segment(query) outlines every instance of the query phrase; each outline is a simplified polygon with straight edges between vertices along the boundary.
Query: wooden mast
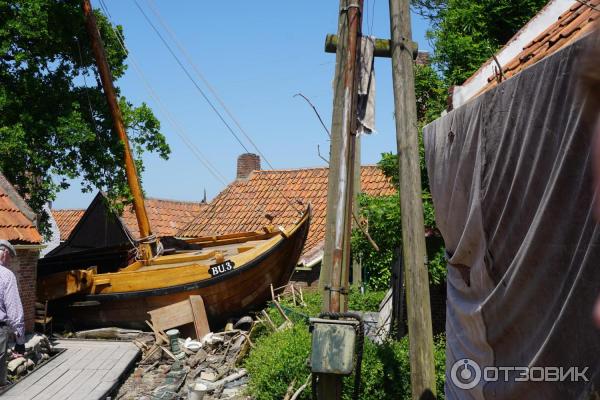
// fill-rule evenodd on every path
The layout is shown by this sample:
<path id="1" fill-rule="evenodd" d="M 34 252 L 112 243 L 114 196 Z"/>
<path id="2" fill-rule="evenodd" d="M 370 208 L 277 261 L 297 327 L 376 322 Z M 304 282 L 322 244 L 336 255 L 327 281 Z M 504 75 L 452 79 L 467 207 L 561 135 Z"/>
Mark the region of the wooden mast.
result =
<path id="1" fill-rule="evenodd" d="M 95 59 L 108 105 L 113 121 L 113 126 L 124 146 L 124 157 L 126 174 L 129 187 L 133 196 L 133 205 L 139 228 L 141 238 L 148 240 L 152 234 L 144 202 L 142 191 L 131 152 L 121 112 L 118 104 L 111 74 L 109 66 L 94 14 L 89 0 L 83 0 L 82 5 L 85 21 L 85 25 L 91 42 L 91 46 Z M 149 243 L 140 243 L 140 249 L 144 260 L 149 260 L 152 256 L 152 249 Z"/>

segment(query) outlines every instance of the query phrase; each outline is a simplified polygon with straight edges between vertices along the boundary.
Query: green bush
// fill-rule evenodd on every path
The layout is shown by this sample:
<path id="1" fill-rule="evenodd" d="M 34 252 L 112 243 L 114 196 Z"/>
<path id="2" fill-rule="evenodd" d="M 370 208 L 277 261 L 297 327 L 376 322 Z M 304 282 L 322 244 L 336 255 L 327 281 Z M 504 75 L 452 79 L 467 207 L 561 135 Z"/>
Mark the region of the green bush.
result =
<path id="1" fill-rule="evenodd" d="M 297 388 L 302 384 L 310 372 L 307 362 L 311 347 L 311 338 L 308 330 L 308 326 L 302 323 L 296 323 L 293 328 L 260 337 L 256 342 L 255 347 L 245 361 L 245 365 L 250 375 L 249 390 L 255 400 L 270 400 L 283 398 L 290 383 L 295 379 Z M 306 390 L 301 399 L 309 399 L 310 390 Z"/>
<path id="2" fill-rule="evenodd" d="M 311 340 L 307 324 L 297 323 L 292 329 L 262 337 L 256 343 L 256 347 L 250 354 L 245 363 L 251 377 L 250 384 L 250 394 L 257 400 L 278 400 L 283 397 L 290 383 L 295 380 L 297 388 L 303 383 L 310 372 L 307 362 L 310 354 Z M 389 341 L 379 345 L 365 339 L 361 377 L 361 400 L 411 399 L 409 349 L 408 337 L 398 341 Z M 436 371 L 436 386 L 439 400 L 444 398 L 445 367 L 445 338 L 439 335 L 435 340 L 434 354 Z M 354 375 L 344 379 L 344 400 L 351 400 L 354 388 Z M 310 385 L 304 392 L 300 399 L 310 399 Z"/>
<path id="3" fill-rule="evenodd" d="M 369 340 L 365 341 L 361 381 L 362 393 L 360 398 L 365 400 L 388 399 L 411 400 L 409 345 L 408 338 L 405 337 L 399 341 L 388 341 L 380 345 L 375 344 Z M 445 365 L 445 336 L 437 336 L 434 341 L 434 359 L 435 363 L 437 399 L 444 399 Z M 354 383 L 347 380 L 344 390 L 344 398 L 350 400 Z"/>
<path id="4" fill-rule="evenodd" d="M 245 361 L 245 366 L 250 374 L 250 394 L 257 400 L 282 399 L 290 383 L 295 380 L 295 388 L 303 384 L 310 372 L 307 362 L 311 351 L 311 337 L 308 331 L 308 318 L 316 316 L 321 312 L 322 296 L 320 291 L 310 291 L 303 295 L 306 307 L 295 305 L 289 295 L 281 299 L 281 305 L 288 316 L 294 323 L 293 329 L 274 333 L 263 327 L 253 335 L 256 339 L 256 346 Z M 379 345 L 365 338 L 361 378 L 362 400 L 396 399 L 410 399 L 410 370 L 408 337 L 398 341 L 389 341 Z M 362 294 L 356 289 L 352 289 L 349 296 L 349 309 L 359 311 L 376 311 L 385 295 L 384 291 L 377 292 L 371 291 Z M 443 399 L 443 389 L 445 378 L 445 336 L 435 337 L 435 361 L 438 398 Z M 344 379 L 344 400 L 351 400 L 354 386 L 354 376 Z M 271 306 L 267 312 L 276 325 L 280 325 L 285 321 L 275 307 Z M 310 399 L 310 387 L 304 391 L 301 399 Z"/>
<path id="5" fill-rule="evenodd" d="M 386 294 L 387 290 L 375 291 L 371 291 L 367 290 L 364 294 L 357 289 L 353 287 L 350 292 L 348 300 L 348 306 L 349 310 L 358 311 L 364 311 L 379 312 L 379 306 Z"/>

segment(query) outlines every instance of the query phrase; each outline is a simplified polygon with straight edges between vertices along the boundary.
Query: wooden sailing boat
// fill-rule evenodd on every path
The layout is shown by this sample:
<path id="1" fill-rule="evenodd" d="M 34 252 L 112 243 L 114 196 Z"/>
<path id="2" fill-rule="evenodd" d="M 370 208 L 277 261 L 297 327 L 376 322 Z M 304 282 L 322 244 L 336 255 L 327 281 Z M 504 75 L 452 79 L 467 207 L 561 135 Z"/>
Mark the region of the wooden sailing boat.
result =
<path id="1" fill-rule="evenodd" d="M 240 315 L 263 304 L 271 297 L 270 286 L 280 287 L 288 282 L 302 250 L 308 232 L 310 209 L 307 210 L 293 229 L 268 228 L 260 232 L 239 233 L 214 237 L 188 239 L 187 242 L 200 245 L 203 250 L 189 251 L 137 261 L 116 272 L 97 274 L 95 268 L 62 272 L 43 277 L 38 280 L 38 300 L 51 300 L 52 311 L 58 316 L 68 316 L 77 324 L 88 326 L 117 325 L 127 327 L 143 327 L 150 310 L 180 301 L 197 294 L 203 297 L 209 319 L 214 322 L 220 322 L 231 316 Z"/>
<path id="2" fill-rule="evenodd" d="M 194 238 L 184 240 L 196 250 L 181 251 L 168 255 L 157 255 L 158 240 L 153 236 L 144 205 L 141 189 L 132 158 L 121 114 L 117 102 L 109 68 L 89 0 L 83 0 L 83 9 L 87 28 L 116 131 L 124 145 L 125 167 L 128 181 L 133 197 L 133 204 L 142 238 L 139 242 L 139 259 L 115 272 L 99 273 L 96 268 L 92 268 L 64 271 L 39 277 L 37 297 L 39 301 L 50 301 L 51 309 L 57 317 L 67 316 L 79 325 L 99 326 L 112 324 L 135 327 L 143 326 L 150 310 L 180 301 L 192 295 L 202 295 L 209 318 L 214 322 L 220 322 L 231 316 L 239 315 L 266 302 L 271 296 L 271 286 L 280 287 L 287 283 L 299 258 L 308 233 L 310 217 L 310 205 L 291 229 L 267 227 L 261 231 L 237 233 L 219 236 Z"/>

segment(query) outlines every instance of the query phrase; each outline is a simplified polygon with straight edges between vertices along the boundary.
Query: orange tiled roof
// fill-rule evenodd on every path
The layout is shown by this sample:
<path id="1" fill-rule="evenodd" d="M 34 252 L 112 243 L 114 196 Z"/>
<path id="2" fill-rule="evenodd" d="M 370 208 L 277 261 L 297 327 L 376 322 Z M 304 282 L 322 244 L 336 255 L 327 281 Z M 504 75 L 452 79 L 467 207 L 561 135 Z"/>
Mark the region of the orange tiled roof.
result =
<path id="1" fill-rule="evenodd" d="M 547 57 L 564 47 L 572 43 L 583 35 L 593 30 L 596 25 L 594 22 L 600 19 L 600 0 L 577 0 L 569 9 L 560 16 L 556 22 L 549 27 L 532 41 L 524 47 L 521 53 L 503 67 L 503 74 L 507 78 L 515 75 L 526 68 Z M 496 76 L 490 76 L 488 79 L 489 84 L 482 90 L 485 91 L 497 85 Z M 581 3 L 586 1 L 587 5 Z"/>
<path id="2" fill-rule="evenodd" d="M 27 217 L 25 213 L 17 204 L 21 203 L 26 207 L 23 199 L 19 197 L 16 191 L 3 175 L 0 174 L 0 239 L 4 239 L 16 244 L 41 244 L 42 238 L 36 228 L 34 222 Z"/>
<path id="3" fill-rule="evenodd" d="M 311 203 L 313 212 L 309 233 L 302 257 L 308 256 L 322 246 L 325 234 L 325 221 L 327 194 L 328 168 L 301 169 L 266 171 L 253 171 L 247 180 L 238 180 L 232 183 L 213 200 L 208 208 L 177 235 L 184 237 L 190 237 L 248 231 L 253 231 L 269 224 L 264 214 L 274 216 L 273 224 L 290 227 L 297 221 L 306 204 Z M 372 195 L 392 195 L 395 189 L 377 166 L 363 166 L 361 172 L 361 187 L 363 192 Z M 293 206 L 289 203 L 299 200 L 304 204 Z"/>
<path id="4" fill-rule="evenodd" d="M 192 221 L 196 217 L 208 206 L 206 203 L 180 201 L 160 199 L 146 198 L 145 204 L 152 232 L 159 237 L 169 236 L 173 236 Z M 132 206 L 127 206 L 121 217 L 121 220 L 131 233 L 135 239 L 139 239 L 139 230 L 137 220 Z"/>
<path id="5" fill-rule="evenodd" d="M 53 218 L 54 218 L 57 224 L 60 235 L 60 240 L 62 241 L 67 240 L 71 233 L 74 228 L 84 214 L 85 210 L 81 209 L 60 209 L 56 210 L 51 210 Z"/>

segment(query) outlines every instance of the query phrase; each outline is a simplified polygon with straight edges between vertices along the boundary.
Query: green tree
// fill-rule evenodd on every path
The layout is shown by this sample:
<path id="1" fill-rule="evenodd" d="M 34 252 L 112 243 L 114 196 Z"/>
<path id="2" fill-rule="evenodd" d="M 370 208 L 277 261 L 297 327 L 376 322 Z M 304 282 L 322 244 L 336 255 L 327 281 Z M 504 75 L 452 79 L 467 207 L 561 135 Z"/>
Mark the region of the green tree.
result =
<path id="1" fill-rule="evenodd" d="M 82 191 L 105 190 L 112 199 L 129 197 L 122 160 L 123 146 L 112 132 L 112 124 L 91 51 L 79 0 L 0 0 L 0 169 L 35 210 L 40 212 L 46 202 L 55 198 L 57 192 L 68 187 L 70 178 L 82 178 Z M 155 152 L 166 160 L 170 150 L 160 130 L 160 124 L 146 103 L 136 107 L 120 95 L 120 103 L 139 171 L 144 170 L 140 155 L 145 151 Z M 113 27 L 104 15 L 96 9 L 95 13 L 113 77 L 117 79 L 124 74 L 126 54 L 118 41 L 117 33 L 123 35 L 122 26 Z"/>
<path id="2" fill-rule="evenodd" d="M 425 229 L 430 236 L 438 236 L 425 161 L 422 128 L 439 116 L 446 107 L 447 91 L 448 86 L 462 83 L 488 59 L 546 4 L 546 0 L 412 0 L 413 9 L 431 21 L 431 28 L 428 34 L 434 49 L 433 65 L 415 65 L 415 86 L 418 124 L 421 131 L 419 147 Z M 389 285 L 390 270 L 394 257 L 394 249 L 401 246 L 401 216 L 398 195 L 382 198 L 362 196 L 360 200 L 362 218 L 368 221 L 370 234 L 382 250 L 377 254 L 359 231 L 354 231 L 352 244 L 354 257 L 360 258 L 366 273 L 366 284 L 372 289 L 382 289 Z M 440 238 L 428 241 L 429 274 L 431 283 L 439 284 L 444 281 L 446 271 L 445 250 Z M 397 155 L 390 153 L 384 153 L 378 165 L 397 188 L 399 183 Z"/>
<path id="3" fill-rule="evenodd" d="M 431 65 L 415 65 L 414 73 L 415 79 L 415 89 L 417 108 L 417 119 L 420 128 L 439 117 L 441 113 L 445 110 L 448 96 L 448 90 L 443 80 Z"/>
<path id="4" fill-rule="evenodd" d="M 473 73 L 503 45 L 546 4 L 548 0 L 412 0 L 413 8 L 420 14 L 430 19 L 433 28 L 427 33 L 434 47 L 434 62 L 448 85 L 455 85 L 463 83 Z"/>
<path id="5" fill-rule="evenodd" d="M 385 196 L 370 196 L 362 194 L 359 199 L 361 219 L 365 222 L 371 237 L 379 247 L 380 251 L 376 252 L 360 230 L 355 228 L 352 235 L 352 249 L 354 258 L 360 259 L 365 273 L 364 280 L 368 289 L 373 290 L 385 290 L 390 287 L 391 267 L 395 259 L 395 250 L 402 245 L 401 234 L 401 215 L 399 195 Z M 430 283 L 439 284 L 445 280 L 446 270 L 444 247 L 440 240 L 429 243 L 427 251 L 429 261 L 428 266 Z M 432 200 L 429 190 L 426 170 L 422 180 L 423 184 L 422 193 L 425 229 L 430 236 L 438 235 Z M 399 169 L 396 155 L 391 153 L 384 153 L 378 165 L 389 178 L 397 189 L 399 182 Z M 422 175 L 425 168 L 422 160 Z"/>

